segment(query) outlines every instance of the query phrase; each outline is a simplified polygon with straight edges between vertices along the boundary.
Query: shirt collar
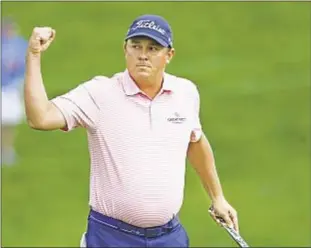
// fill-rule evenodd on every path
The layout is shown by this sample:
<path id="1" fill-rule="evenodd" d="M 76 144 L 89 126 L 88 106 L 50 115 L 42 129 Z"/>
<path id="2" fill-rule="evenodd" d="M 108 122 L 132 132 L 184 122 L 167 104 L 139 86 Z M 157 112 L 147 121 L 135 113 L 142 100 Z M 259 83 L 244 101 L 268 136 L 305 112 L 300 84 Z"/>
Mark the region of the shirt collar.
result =
<path id="1" fill-rule="evenodd" d="M 139 88 L 130 75 L 128 71 L 129 70 L 125 70 L 124 75 L 122 82 L 125 94 L 129 96 L 131 96 L 135 95 L 139 93 L 143 93 Z M 164 73 L 164 80 L 160 94 L 167 92 L 169 93 L 173 91 L 173 87 L 172 80 L 167 73 Z"/>

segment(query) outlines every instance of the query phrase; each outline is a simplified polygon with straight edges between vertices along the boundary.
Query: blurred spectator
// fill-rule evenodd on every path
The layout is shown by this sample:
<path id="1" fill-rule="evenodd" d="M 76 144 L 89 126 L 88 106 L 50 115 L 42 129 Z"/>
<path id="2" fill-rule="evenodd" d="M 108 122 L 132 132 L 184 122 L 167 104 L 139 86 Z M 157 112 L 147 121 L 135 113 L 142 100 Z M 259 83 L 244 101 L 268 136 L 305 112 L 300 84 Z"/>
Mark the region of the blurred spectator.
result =
<path id="1" fill-rule="evenodd" d="M 16 161 L 16 156 L 14 147 L 15 131 L 16 126 L 21 123 L 24 115 L 23 109 L 22 88 L 24 79 L 25 63 L 25 57 L 28 43 L 18 32 L 18 25 L 10 18 L 4 18 L 1 23 L 2 27 L 1 28 L 1 73 L 2 113 L 1 124 L 2 129 L 1 150 L 1 165 L 13 165 Z"/>

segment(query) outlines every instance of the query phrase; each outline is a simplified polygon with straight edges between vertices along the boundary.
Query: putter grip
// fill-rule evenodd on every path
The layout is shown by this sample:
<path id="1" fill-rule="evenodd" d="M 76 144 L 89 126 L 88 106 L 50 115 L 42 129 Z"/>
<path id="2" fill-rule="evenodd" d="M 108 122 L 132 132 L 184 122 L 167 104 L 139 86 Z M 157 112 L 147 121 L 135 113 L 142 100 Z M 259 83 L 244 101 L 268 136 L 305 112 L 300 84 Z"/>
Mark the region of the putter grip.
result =
<path id="1" fill-rule="evenodd" d="M 216 217 L 220 222 L 221 226 L 226 230 L 231 237 L 239 246 L 240 247 L 249 247 L 249 246 L 246 242 L 241 236 L 241 235 L 232 228 L 227 225 L 225 221 L 222 217 L 216 216 Z M 209 210 L 209 212 L 212 212 L 212 210 Z"/>

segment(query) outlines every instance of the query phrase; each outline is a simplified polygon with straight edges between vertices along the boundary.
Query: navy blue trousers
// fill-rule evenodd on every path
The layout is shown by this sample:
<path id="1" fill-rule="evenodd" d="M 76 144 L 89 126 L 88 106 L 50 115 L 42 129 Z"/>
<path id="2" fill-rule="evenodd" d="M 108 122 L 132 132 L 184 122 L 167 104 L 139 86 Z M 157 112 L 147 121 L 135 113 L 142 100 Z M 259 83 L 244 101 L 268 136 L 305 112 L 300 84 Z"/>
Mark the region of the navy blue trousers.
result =
<path id="1" fill-rule="evenodd" d="M 92 210 L 91 209 L 88 219 L 88 225 L 86 235 L 85 233 L 84 247 L 189 247 L 189 241 L 187 233 L 179 221 L 177 217 L 175 217 L 165 225 L 156 227 L 146 228 L 137 227 L 101 214 Z"/>

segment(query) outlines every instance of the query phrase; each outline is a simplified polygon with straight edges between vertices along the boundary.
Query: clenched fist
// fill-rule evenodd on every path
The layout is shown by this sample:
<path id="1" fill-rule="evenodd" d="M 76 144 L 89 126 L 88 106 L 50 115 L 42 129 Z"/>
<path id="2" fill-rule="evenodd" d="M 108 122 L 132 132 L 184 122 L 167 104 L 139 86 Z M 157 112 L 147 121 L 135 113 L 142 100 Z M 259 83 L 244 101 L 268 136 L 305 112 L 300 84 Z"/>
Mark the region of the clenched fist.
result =
<path id="1" fill-rule="evenodd" d="M 29 45 L 28 49 L 30 53 L 35 54 L 39 54 L 47 49 L 50 45 L 54 39 L 56 34 L 55 30 L 49 27 L 35 27 L 33 30 L 32 34 L 29 41 Z"/>

